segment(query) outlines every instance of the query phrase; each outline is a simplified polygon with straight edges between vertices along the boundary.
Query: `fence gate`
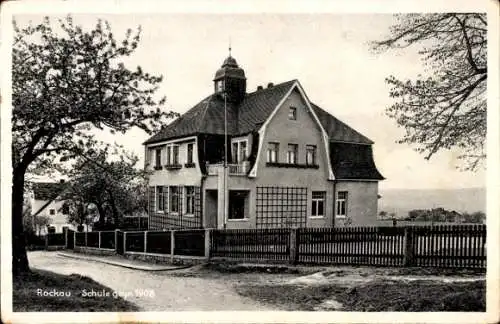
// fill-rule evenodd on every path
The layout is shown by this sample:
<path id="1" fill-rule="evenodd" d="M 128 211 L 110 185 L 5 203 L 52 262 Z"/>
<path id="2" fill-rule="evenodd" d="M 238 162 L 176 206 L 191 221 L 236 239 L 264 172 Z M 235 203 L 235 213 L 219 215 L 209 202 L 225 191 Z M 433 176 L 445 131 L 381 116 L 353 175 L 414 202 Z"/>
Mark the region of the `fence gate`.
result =
<path id="1" fill-rule="evenodd" d="M 123 255 L 124 253 L 124 233 L 121 231 L 117 231 L 116 249 L 117 253 Z"/>
<path id="2" fill-rule="evenodd" d="M 74 231 L 70 229 L 66 229 L 66 249 L 74 249 Z"/>

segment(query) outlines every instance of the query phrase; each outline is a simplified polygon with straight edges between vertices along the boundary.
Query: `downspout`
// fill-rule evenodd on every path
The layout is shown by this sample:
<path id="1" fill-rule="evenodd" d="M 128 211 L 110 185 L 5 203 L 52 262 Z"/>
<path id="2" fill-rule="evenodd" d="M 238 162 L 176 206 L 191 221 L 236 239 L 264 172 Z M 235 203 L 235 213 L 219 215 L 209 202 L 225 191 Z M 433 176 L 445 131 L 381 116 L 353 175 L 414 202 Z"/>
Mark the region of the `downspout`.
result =
<path id="1" fill-rule="evenodd" d="M 228 192 L 227 183 L 228 165 L 227 160 L 228 156 L 227 151 L 228 150 L 227 145 L 227 93 L 225 88 L 226 86 L 226 80 L 224 83 L 224 94 L 223 92 L 224 98 L 224 171 L 223 175 L 224 193 L 223 199 L 224 217 L 224 222 L 223 227 L 225 230 L 227 226 L 228 210 Z"/>
<path id="2" fill-rule="evenodd" d="M 333 185 L 333 195 L 332 212 L 332 227 L 336 227 L 336 181 L 337 181 L 336 179 L 332 181 Z"/>
<path id="3" fill-rule="evenodd" d="M 204 212 L 205 207 L 206 209 L 205 202 L 203 193 L 204 191 L 204 183 L 206 179 L 207 175 L 202 173 L 200 183 L 200 198 L 199 196 L 200 202 L 200 212 L 201 224 L 201 228 L 205 228 L 206 222 L 206 221 L 204 218 L 205 213 Z"/>

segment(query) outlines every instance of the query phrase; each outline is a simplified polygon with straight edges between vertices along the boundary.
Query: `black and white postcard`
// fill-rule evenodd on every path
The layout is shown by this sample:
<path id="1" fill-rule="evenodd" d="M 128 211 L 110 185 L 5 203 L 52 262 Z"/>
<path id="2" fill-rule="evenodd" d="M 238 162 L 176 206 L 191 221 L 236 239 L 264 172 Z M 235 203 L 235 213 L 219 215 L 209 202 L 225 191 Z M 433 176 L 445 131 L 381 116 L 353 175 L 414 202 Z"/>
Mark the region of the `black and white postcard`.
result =
<path id="1" fill-rule="evenodd" d="M 7 323 L 44 322 L 117 322 L 228 323 L 267 322 L 291 323 L 356 322 L 494 323 L 499 321 L 498 207 L 499 161 L 499 5 L 497 1 L 440 1 L 6 1 L 1 4 L 1 255 L 2 321 Z"/>

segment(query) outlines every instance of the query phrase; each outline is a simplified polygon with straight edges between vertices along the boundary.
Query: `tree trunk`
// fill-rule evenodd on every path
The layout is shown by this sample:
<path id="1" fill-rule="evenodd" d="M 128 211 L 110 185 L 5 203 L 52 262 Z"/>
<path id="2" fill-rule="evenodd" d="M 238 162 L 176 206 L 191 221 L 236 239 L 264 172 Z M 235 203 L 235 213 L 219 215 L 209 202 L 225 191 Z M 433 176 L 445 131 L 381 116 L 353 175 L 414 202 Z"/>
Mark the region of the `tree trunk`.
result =
<path id="1" fill-rule="evenodd" d="M 24 198 L 24 183 L 25 169 L 18 167 L 14 169 L 12 191 L 12 265 L 13 277 L 29 271 L 29 266 L 26 249 L 26 244 L 22 221 Z"/>
<path id="2" fill-rule="evenodd" d="M 109 201 L 111 206 L 113 218 L 116 225 L 119 221 L 121 221 L 120 217 L 119 212 L 115 204 L 114 198 L 112 192 L 108 190 L 108 193 L 110 197 Z"/>
<path id="3" fill-rule="evenodd" d="M 105 212 L 101 204 L 95 203 L 97 207 L 99 215 L 99 224 L 101 225 L 105 224 Z"/>

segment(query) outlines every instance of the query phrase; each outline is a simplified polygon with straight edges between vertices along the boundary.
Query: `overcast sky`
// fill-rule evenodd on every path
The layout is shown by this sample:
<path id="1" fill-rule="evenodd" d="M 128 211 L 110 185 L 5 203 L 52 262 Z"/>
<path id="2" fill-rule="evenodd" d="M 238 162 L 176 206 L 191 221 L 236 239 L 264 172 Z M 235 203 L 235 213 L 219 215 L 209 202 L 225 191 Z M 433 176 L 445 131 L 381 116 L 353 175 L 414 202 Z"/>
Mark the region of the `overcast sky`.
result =
<path id="1" fill-rule="evenodd" d="M 164 80 L 157 94 L 168 96 L 166 108 L 183 113 L 213 91 L 212 79 L 228 53 L 229 40 L 232 45 L 232 55 L 245 71 L 247 79 L 247 91 L 252 93 L 258 85 L 265 85 L 269 82 L 278 83 L 297 78 L 311 100 L 358 131 L 374 141 L 374 155 L 377 166 L 386 179 L 380 183 L 380 189 L 397 188 L 448 188 L 481 187 L 485 185 L 485 173 L 481 171 L 474 173 L 456 171 L 455 152 L 441 152 L 428 161 L 406 144 L 395 144 L 402 132 L 395 123 L 384 115 L 384 111 L 393 101 L 388 97 L 389 88 L 383 80 L 391 74 L 399 78 L 413 77 L 425 72 L 415 49 L 375 54 L 370 50 L 369 42 L 383 38 L 394 19 L 390 14 L 232 14 L 197 14 L 74 15 L 75 22 L 91 29 L 99 17 L 110 22 L 116 37 L 120 39 L 126 29 L 141 25 L 143 37 L 135 54 L 126 62 L 131 68 L 140 65 L 147 72 L 164 75 Z M 125 145 L 143 159 L 143 148 L 141 143 L 149 137 L 141 131 L 135 130 L 124 136 L 107 137 Z M 29 21 L 40 22 L 43 16 L 19 16 L 15 16 L 21 26 Z"/>

